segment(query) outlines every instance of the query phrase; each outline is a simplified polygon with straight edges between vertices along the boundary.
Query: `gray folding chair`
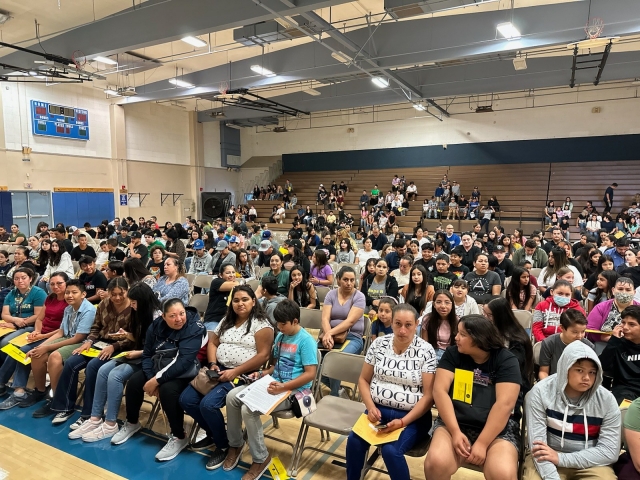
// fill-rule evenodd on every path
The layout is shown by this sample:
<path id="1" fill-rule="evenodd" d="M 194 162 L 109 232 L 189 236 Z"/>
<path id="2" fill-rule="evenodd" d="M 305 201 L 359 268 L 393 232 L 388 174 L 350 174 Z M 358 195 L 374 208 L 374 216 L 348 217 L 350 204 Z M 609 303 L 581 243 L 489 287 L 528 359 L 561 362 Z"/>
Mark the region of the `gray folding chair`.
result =
<path id="1" fill-rule="evenodd" d="M 300 308 L 300 323 L 302 328 L 320 330 L 322 327 L 322 315 L 321 310 L 312 310 L 304 308 Z"/>
<path id="2" fill-rule="evenodd" d="M 341 435 L 349 435 L 353 426 L 366 408 L 363 403 L 329 395 L 321 398 L 317 401 L 317 410 L 304 417 L 302 423 L 296 443 L 296 452 L 292 461 L 291 476 L 296 476 L 303 451 L 309 449 L 339 458 L 346 458 L 329 450 L 325 450 L 310 446 L 305 446 L 308 430 L 312 427 L 327 432 L 327 440 L 330 440 L 329 431 Z M 324 357 L 318 378 L 325 376 L 345 382 L 354 384 L 358 382 L 364 361 L 364 356 L 351 354 L 335 351 L 330 351 Z M 316 399 L 321 394 L 320 381 L 316 381 Z"/>
<path id="3" fill-rule="evenodd" d="M 208 304 L 209 300 L 209 296 L 204 294 L 193 294 L 189 302 L 189 306 L 195 307 L 200 315 L 203 316 L 206 311 Z"/>
<path id="4" fill-rule="evenodd" d="M 208 289 L 210 288 L 213 277 L 212 275 L 196 275 L 193 284 L 194 287 L 196 287 Z"/>
<path id="5" fill-rule="evenodd" d="M 260 280 L 254 279 L 246 281 L 246 284 L 251 287 L 254 292 L 257 291 L 257 290 L 260 285 Z"/>
<path id="6" fill-rule="evenodd" d="M 519 324 L 526 330 L 531 330 L 533 321 L 533 315 L 531 312 L 524 310 L 513 310 L 514 315 L 518 321 Z"/>
<path id="7" fill-rule="evenodd" d="M 330 287 L 321 286 L 317 286 L 316 288 L 317 296 L 317 301 L 321 303 L 320 304 L 324 303 L 327 294 L 331 291 Z"/>

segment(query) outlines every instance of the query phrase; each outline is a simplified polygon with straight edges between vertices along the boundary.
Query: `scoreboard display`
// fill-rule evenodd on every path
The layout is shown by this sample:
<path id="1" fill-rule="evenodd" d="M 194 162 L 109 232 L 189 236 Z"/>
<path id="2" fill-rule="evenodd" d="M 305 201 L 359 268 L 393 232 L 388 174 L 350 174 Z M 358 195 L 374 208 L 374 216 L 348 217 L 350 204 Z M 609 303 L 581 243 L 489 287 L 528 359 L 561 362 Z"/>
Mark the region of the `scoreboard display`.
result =
<path id="1" fill-rule="evenodd" d="M 32 126 L 32 131 L 34 135 L 89 141 L 89 132 L 88 111 L 80 109 L 52 104 L 35 100 L 31 100 Z"/>

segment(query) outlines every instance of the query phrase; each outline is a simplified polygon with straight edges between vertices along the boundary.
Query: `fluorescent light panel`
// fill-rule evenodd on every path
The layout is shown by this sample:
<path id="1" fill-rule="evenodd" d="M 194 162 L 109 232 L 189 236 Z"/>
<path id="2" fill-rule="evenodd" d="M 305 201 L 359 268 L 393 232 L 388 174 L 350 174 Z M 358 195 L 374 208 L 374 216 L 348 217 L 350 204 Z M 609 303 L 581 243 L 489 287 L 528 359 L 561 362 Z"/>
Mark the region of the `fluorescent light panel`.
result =
<path id="1" fill-rule="evenodd" d="M 277 75 L 272 71 L 259 65 L 252 65 L 250 68 L 252 71 L 260 75 L 262 75 L 266 77 L 274 77 Z"/>
<path id="2" fill-rule="evenodd" d="M 321 94 L 322 93 L 317 90 L 312 88 L 309 88 L 302 91 L 305 93 L 314 96 L 320 96 Z"/>
<path id="3" fill-rule="evenodd" d="M 195 85 L 183 80 L 175 78 L 168 79 L 169 83 L 170 83 L 178 87 L 185 88 L 193 88 L 196 86 Z"/>
<path id="4" fill-rule="evenodd" d="M 116 90 L 109 88 L 108 88 L 104 90 L 104 92 L 105 94 L 113 96 L 121 96 L 119 92 Z"/>
<path id="5" fill-rule="evenodd" d="M 377 87 L 381 88 L 385 88 L 389 87 L 389 79 L 385 77 L 374 77 L 373 76 L 372 81 Z"/>
<path id="6" fill-rule="evenodd" d="M 203 47 L 207 45 L 207 42 L 202 40 L 199 38 L 192 36 L 187 36 L 181 39 L 181 40 L 186 43 L 191 45 L 197 48 Z"/>
<path id="7" fill-rule="evenodd" d="M 105 64 L 112 65 L 116 65 L 119 63 L 118 62 L 114 60 L 107 57 L 99 56 L 97 57 L 95 57 L 94 60 L 95 61 Z"/>
<path id="8" fill-rule="evenodd" d="M 333 52 L 331 55 L 334 59 L 342 63 L 347 64 L 351 64 L 353 60 L 353 59 L 344 53 L 340 51 L 338 52 Z"/>
<path id="9" fill-rule="evenodd" d="M 519 31 L 511 22 L 505 22 L 497 25 L 497 29 L 500 34 L 505 38 L 509 40 L 518 39 L 522 36 Z"/>
<path id="10" fill-rule="evenodd" d="M 413 104 L 413 108 L 419 111 L 424 111 L 426 110 L 424 106 L 421 104 Z"/>

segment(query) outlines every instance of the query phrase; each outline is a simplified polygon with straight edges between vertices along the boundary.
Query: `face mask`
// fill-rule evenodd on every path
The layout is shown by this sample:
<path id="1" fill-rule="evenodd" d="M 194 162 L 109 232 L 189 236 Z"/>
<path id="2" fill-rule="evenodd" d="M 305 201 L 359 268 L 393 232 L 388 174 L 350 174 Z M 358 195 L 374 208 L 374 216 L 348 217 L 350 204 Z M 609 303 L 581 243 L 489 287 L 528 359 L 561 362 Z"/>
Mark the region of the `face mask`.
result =
<path id="1" fill-rule="evenodd" d="M 614 295 L 617 302 L 622 304 L 626 304 L 631 303 L 634 297 L 633 293 L 620 292 L 616 292 Z"/>
<path id="2" fill-rule="evenodd" d="M 553 296 L 554 301 L 559 307 L 563 307 L 569 304 L 572 298 L 556 295 Z"/>

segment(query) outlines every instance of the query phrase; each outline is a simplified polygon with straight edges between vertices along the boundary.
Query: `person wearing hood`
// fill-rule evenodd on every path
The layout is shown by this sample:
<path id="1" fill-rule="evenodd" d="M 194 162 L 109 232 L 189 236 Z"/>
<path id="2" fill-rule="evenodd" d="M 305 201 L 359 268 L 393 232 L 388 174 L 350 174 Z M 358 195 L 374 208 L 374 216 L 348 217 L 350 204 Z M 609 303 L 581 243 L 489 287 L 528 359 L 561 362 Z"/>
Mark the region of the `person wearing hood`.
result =
<path id="1" fill-rule="evenodd" d="M 179 396 L 197 374 L 199 366 L 196 356 L 201 347 L 206 343 L 206 331 L 195 308 L 185 306 L 179 298 L 170 298 L 164 303 L 162 316 L 157 318 L 147 330 L 142 356 L 142 369 L 132 375 L 126 386 L 126 421 L 121 429 L 110 439 L 113 445 L 121 445 L 142 428 L 139 418 L 145 393 L 158 398 L 169 423 L 171 432 L 168 442 L 156 456 L 157 461 L 167 461 L 176 457 L 189 443 L 189 439 L 184 430 L 184 412 L 179 403 Z"/>
<path id="2" fill-rule="evenodd" d="M 539 342 L 552 335 L 560 332 L 560 317 L 563 312 L 569 309 L 575 309 L 579 311 L 584 315 L 585 313 L 578 301 L 572 298 L 573 288 L 571 284 L 564 280 L 557 280 L 551 289 L 551 294 L 548 298 L 537 304 L 534 311 L 532 330 L 536 342 Z"/>
<path id="3" fill-rule="evenodd" d="M 602 386 L 603 370 L 595 351 L 581 342 L 573 342 L 566 347 L 558 362 L 557 373 L 537 383 L 528 395 L 525 406 L 528 426 L 527 438 L 532 454 L 525 460 L 523 480 L 559 480 L 563 478 L 571 478 L 613 480 L 617 478 L 610 466 L 617 461 L 620 450 L 621 416 L 617 401 L 613 395 Z"/>

